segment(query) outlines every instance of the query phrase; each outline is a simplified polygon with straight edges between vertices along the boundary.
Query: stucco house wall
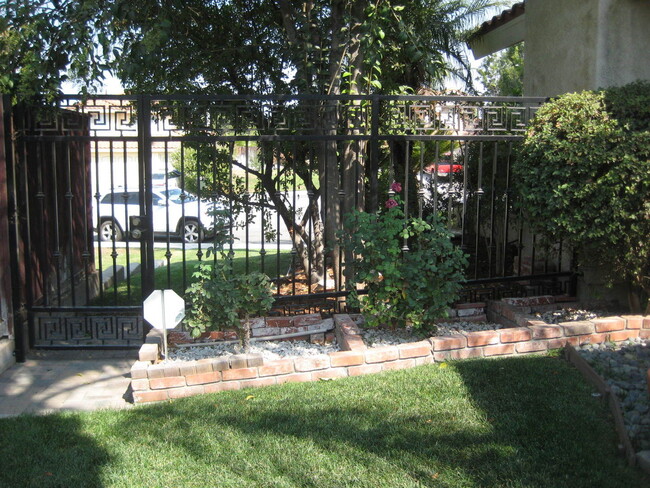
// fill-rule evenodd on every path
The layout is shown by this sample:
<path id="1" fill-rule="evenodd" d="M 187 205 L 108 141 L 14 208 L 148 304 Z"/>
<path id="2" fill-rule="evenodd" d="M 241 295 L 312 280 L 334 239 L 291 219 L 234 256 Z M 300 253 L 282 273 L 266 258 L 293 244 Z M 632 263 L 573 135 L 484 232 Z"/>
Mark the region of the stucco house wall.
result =
<path id="1" fill-rule="evenodd" d="M 598 86 L 619 86 L 633 81 L 650 79 L 650 1 L 644 0 L 601 0 L 601 19 L 609 19 L 609 22 L 602 22 L 602 59 L 607 61 L 600 66 L 597 75 Z"/>
<path id="2" fill-rule="evenodd" d="M 594 83 L 596 74 L 598 0 L 528 0 L 525 5 L 525 21 L 526 29 L 524 51 L 524 95 L 549 96 L 586 88 Z"/>
<path id="3" fill-rule="evenodd" d="M 517 4 L 484 24 L 469 42 L 476 58 L 504 49 L 517 42 L 525 41 L 524 54 L 524 96 L 553 96 L 569 92 L 623 85 L 634 81 L 650 79 L 650 0 L 527 0 Z"/>

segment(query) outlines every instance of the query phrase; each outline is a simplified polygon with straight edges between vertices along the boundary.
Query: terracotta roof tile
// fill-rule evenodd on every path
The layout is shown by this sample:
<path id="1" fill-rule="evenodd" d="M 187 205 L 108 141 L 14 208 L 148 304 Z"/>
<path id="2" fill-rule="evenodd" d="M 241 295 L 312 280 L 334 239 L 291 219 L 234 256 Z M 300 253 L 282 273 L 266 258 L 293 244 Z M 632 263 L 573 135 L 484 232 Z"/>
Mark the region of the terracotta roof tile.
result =
<path id="1" fill-rule="evenodd" d="M 489 20 L 483 23 L 477 31 L 470 36 L 470 39 L 480 37 L 492 31 L 525 13 L 525 1 L 522 1 L 515 4 L 510 8 L 493 17 Z"/>

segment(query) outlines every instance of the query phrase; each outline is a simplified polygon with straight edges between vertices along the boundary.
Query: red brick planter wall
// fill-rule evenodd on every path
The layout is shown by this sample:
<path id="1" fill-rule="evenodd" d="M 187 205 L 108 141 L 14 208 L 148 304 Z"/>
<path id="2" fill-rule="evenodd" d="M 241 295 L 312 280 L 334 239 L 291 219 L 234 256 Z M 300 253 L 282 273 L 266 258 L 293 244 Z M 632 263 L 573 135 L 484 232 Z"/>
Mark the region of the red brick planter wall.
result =
<path id="1" fill-rule="evenodd" d="M 135 403 L 159 401 L 205 393 L 294 382 L 314 381 L 324 378 L 332 379 L 414 367 L 420 365 L 449 360 L 535 353 L 563 347 L 568 344 L 576 346 L 585 343 L 617 342 L 634 337 L 650 338 L 650 317 L 635 316 L 613 317 L 551 325 L 535 319 L 529 315 L 540 308 L 557 309 L 563 304 L 553 297 L 536 297 L 523 299 L 506 299 L 488 304 L 487 313 L 491 320 L 515 327 L 491 331 L 470 332 L 462 335 L 434 337 L 424 341 L 376 348 L 367 348 L 355 323 L 347 314 L 335 315 L 335 330 L 341 351 L 313 357 L 265 361 L 258 355 L 236 355 L 229 358 L 205 359 L 167 365 L 162 363 L 157 364 L 160 339 L 153 334 L 141 348 L 140 357 L 131 370 L 133 396 Z"/>

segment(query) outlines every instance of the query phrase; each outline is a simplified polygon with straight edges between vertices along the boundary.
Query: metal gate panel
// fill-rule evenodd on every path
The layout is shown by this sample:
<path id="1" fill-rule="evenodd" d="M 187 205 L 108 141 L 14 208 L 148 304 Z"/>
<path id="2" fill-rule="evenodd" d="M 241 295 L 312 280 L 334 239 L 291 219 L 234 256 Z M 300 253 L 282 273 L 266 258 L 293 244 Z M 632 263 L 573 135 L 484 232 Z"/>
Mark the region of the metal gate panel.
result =
<path id="1" fill-rule="evenodd" d="M 228 218 L 220 229 L 228 238 L 225 250 L 240 259 L 242 272 L 258 270 L 269 274 L 276 287 L 277 313 L 338 310 L 346 296 L 340 269 L 329 269 L 342 256 L 309 248 L 327 222 L 340 222 L 345 209 L 360 206 L 366 193 L 366 209 L 378 209 L 380 178 L 401 181 L 403 187 L 413 189 L 407 212 L 413 216 L 429 211 L 444 212 L 458 242 L 470 257 L 465 298 L 471 300 L 505 295 L 567 290 L 571 274 L 570 252 L 560 244 L 543 252 L 514 211 L 510 181 L 511 150 L 522 138 L 527 123 L 544 99 L 510 97 L 380 96 L 169 96 L 62 96 L 56 109 L 17 108 L 13 109 L 12 182 L 16 196 L 20 300 L 31 319 L 30 342 L 33 347 L 135 347 L 146 331 L 140 315 L 142 299 L 154 288 L 175 288 L 181 295 L 191 281 L 195 264 L 217 257 L 207 250 L 213 245 L 210 224 L 201 221 L 202 209 L 218 201 Z M 325 185 L 341 176 L 327 163 L 345 151 L 353 162 L 350 172 L 334 186 Z M 143 232 L 136 240 L 131 235 L 131 217 L 138 215 Z M 326 131 L 321 123 L 327 115 L 340 123 Z M 325 235 L 323 249 L 336 249 L 338 244 Z M 199 223 L 184 236 L 184 223 Z M 172 186 L 170 174 L 178 176 Z"/>

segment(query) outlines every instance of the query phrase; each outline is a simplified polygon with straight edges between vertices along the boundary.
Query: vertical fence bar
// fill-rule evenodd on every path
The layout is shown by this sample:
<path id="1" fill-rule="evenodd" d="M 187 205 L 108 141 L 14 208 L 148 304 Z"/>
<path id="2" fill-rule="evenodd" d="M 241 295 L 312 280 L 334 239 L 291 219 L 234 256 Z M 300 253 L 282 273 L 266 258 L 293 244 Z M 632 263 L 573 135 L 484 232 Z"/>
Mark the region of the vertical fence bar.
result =
<path id="1" fill-rule="evenodd" d="M 234 193 L 233 178 L 233 164 L 230 151 L 229 153 L 228 178 L 228 194 L 230 197 L 228 201 L 228 215 L 232 217 L 233 211 L 233 198 L 235 197 Z M 232 260 L 234 256 L 234 243 L 233 234 L 234 228 L 232 219 L 228 219 L 228 233 L 229 237 L 228 241 L 229 247 L 229 255 Z M 213 184 L 213 187 L 216 191 L 217 185 L 216 180 Z M 213 205 L 217 194 L 215 190 L 213 201 Z M 216 171 L 214 171 L 212 176 L 216 179 Z M 233 146 L 236 142 L 232 142 Z"/>
<path id="2" fill-rule="evenodd" d="M 203 188 L 204 184 L 202 179 L 202 175 L 204 170 L 203 165 L 203 159 L 204 145 L 202 144 L 196 148 L 195 156 L 196 154 L 196 188 L 197 194 L 196 198 L 197 214 L 200 215 L 201 209 L 201 202 L 203 198 Z M 196 255 L 199 261 L 201 261 L 203 256 L 202 245 L 200 238 L 197 242 L 197 250 Z M 181 232 L 183 242 L 187 242 L 184 238 L 186 224 L 186 219 L 184 214 Z"/>
<path id="3" fill-rule="evenodd" d="M 100 303 L 104 303 L 103 269 L 103 254 L 101 234 L 101 217 L 100 206 L 101 196 L 99 182 L 99 141 L 94 140 L 94 149 L 95 157 L 94 155 L 95 169 L 95 204 L 96 220 L 97 224 L 96 228 L 97 236 L 97 261 L 99 268 L 98 272 L 99 274 L 99 281 L 98 285 Z"/>
<path id="4" fill-rule="evenodd" d="M 423 212 L 425 192 L 424 185 L 424 163 L 425 141 L 420 141 L 420 157 L 418 174 L 418 178 L 417 180 L 419 185 L 418 188 L 417 199 L 418 197 L 418 218 L 421 219 L 423 218 Z"/>
<path id="5" fill-rule="evenodd" d="M 280 203 L 282 199 L 281 164 L 280 160 L 282 151 L 278 143 L 276 155 L 276 176 L 277 180 L 276 185 L 276 201 L 274 206 L 276 211 L 276 264 L 277 288 L 278 296 L 281 295 L 281 286 L 280 263 L 281 241 L 281 226 Z"/>
<path id="6" fill-rule="evenodd" d="M 316 205 L 317 195 L 313 186 L 313 181 L 310 181 L 308 194 L 309 204 L 309 211 L 307 224 L 308 228 L 307 232 L 308 236 L 308 244 L 305 251 L 307 252 L 307 268 L 306 272 L 307 276 L 307 284 L 308 290 L 311 290 L 312 282 L 313 251 L 314 223 L 312 212 L 312 204 Z M 309 174 L 311 179 L 313 174 L 315 161 L 315 152 L 314 145 L 310 143 L 309 150 Z M 319 181 L 318 196 L 320 196 L 321 205 L 323 204 L 322 189 L 322 180 Z"/>
<path id="7" fill-rule="evenodd" d="M 82 158 L 86 165 L 83 170 L 82 198 L 84 211 L 83 227 L 84 237 L 84 248 L 81 255 L 82 257 L 85 286 L 85 294 L 84 305 L 89 305 L 91 297 L 90 284 L 90 272 L 92 268 L 90 264 L 93 255 L 89 246 L 89 239 L 92 239 L 92 233 L 88 223 L 88 217 L 92 219 L 92 198 L 89 192 L 93 191 L 87 186 L 90 181 L 90 173 L 92 166 L 90 151 L 90 143 L 80 143 Z"/>
<path id="8" fill-rule="evenodd" d="M 493 267 L 496 268 L 496 251 L 494 243 L 495 243 L 495 225 L 496 185 L 496 179 L 498 163 L 498 142 L 494 142 L 494 154 L 492 167 L 491 182 L 490 186 L 491 190 L 490 197 L 490 233 L 489 244 L 488 267 L 488 277 L 491 278 L 494 276 Z M 501 259 L 505 259 L 504 255 Z"/>
<path id="9" fill-rule="evenodd" d="M 406 220 L 405 224 L 408 225 L 410 215 L 409 214 L 409 185 L 410 163 L 411 141 L 406 140 L 405 145 L 405 158 L 404 165 L 405 163 L 404 176 L 404 213 Z M 409 252 L 408 238 L 404 236 L 402 248 L 402 252 Z"/>
<path id="10" fill-rule="evenodd" d="M 245 270 L 246 274 L 250 274 L 250 255 L 249 250 L 250 240 L 249 225 L 251 205 L 251 194 L 249 186 L 250 185 L 249 174 L 249 141 L 245 140 L 245 194 L 244 216 L 245 228 L 244 230 L 245 234 Z M 229 215 L 229 220 L 232 221 L 232 214 Z"/>
<path id="11" fill-rule="evenodd" d="M 37 166 L 35 170 L 37 176 L 36 191 L 35 197 L 39 208 L 39 225 L 40 229 L 46 229 L 46 224 L 45 217 L 47 214 L 46 207 L 43 171 L 44 173 L 44 164 L 46 160 L 44 156 L 44 142 L 35 145 L 37 162 Z M 48 305 L 50 304 L 50 293 L 49 286 L 46 286 L 46 279 L 49 275 L 49 266 L 42 271 L 41 282 L 43 297 L 43 302 Z M 39 247 L 41 259 L 44 264 L 48 262 L 48 234 L 42 236 Z M 28 222 L 28 226 L 32 225 Z"/>
<path id="12" fill-rule="evenodd" d="M 464 250 L 468 247 L 465 240 L 466 236 L 466 222 L 467 210 L 468 190 L 467 185 L 468 181 L 469 163 L 467 142 L 464 143 L 464 155 L 463 152 L 463 147 L 461 142 L 459 140 L 459 149 L 464 159 L 463 169 L 462 198 L 461 223 L 461 248 Z M 453 158 L 450 164 L 450 179 L 452 178 L 453 172 Z"/>
<path id="13" fill-rule="evenodd" d="M 508 145 L 508 150 L 506 158 L 506 183 L 503 195 L 504 207 L 504 220 L 503 235 L 502 252 L 503 256 L 501 276 L 505 278 L 507 270 L 506 268 L 508 259 L 507 255 L 509 240 L 509 229 L 510 207 L 511 162 L 512 146 L 511 141 Z"/>
<path id="14" fill-rule="evenodd" d="M 483 143 L 482 140 L 479 144 L 479 152 L 478 171 L 477 182 L 476 199 L 475 232 L 474 252 L 475 256 L 474 278 L 477 279 L 479 275 L 479 263 L 481 260 L 479 254 L 480 236 L 481 228 L 480 230 L 481 218 L 481 199 L 484 193 L 483 184 Z"/>
<path id="15" fill-rule="evenodd" d="M 153 209 L 152 200 L 151 136 L 151 98 L 147 96 L 138 96 L 138 133 L 139 175 L 141 192 L 140 197 L 140 212 L 145 218 L 147 231 L 141 241 L 142 287 L 142 298 L 148 297 L 155 287 L 154 274 L 155 270 L 154 261 Z"/>
<path id="16" fill-rule="evenodd" d="M 180 196 L 181 200 L 181 219 L 183 223 L 185 219 L 186 182 L 185 184 L 185 143 L 181 141 L 180 150 L 180 188 L 181 192 Z M 186 258 L 186 248 L 185 241 L 183 238 L 181 241 L 182 271 L 182 276 L 183 290 L 188 289 Z"/>
<path id="17" fill-rule="evenodd" d="M 438 173 L 439 163 L 440 145 L 440 141 L 435 141 L 435 150 L 433 172 L 433 207 L 435 212 L 442 214 L 442 212 L 439 212 L 438 205 Z M 451 187 L 449 190 L 451 191 Z M 450 224 L 448 221 L 448 225 Z"/>
<path id="18" fill-rule="evenodd" d="M 172 256 L 171 247 L 171 236 L 172 230 L 169 213 L 170 199 L 170 192 L 168 174 L 169 176 L 169 148 L 168 141 L 164 141 L 163 145 L 164 169 L 164 177 L 165 197 L 167 198 L 165 215 L 166 223 L 166 230 L 167 230 L 165 243 L 166 249 L 165 253 L 167 282 L 165 288 L 169 289 L 172 288 L 171 271 L 171 260 Z M 184 241 L 182 232 L 181 231 L 181 237 Z"/>
<path id="19" fill-rule="evenodd" d="M 51 142 L 52 154 L 52 178 L 51 182 L 52 196 L 52 200 L 54 208 L 53 216 L 54 228 L 54 248 L 53 255 L 55 263 L 56 289 L 56 298 L 58 306 L 62 306 L 62 298 L 61 259 L 60 238 L 59 223 L 60 219 L 59 200 L 59 193 L 58 160 L 59 154 L 56 146 L 56 142 Z M 44 285 L 47 286 L 47 279 Z M 26 176 L 26 183 L 28 181 Z"/>
<path id="20" fill-rule="evenodd" d="M 266 254 L 265 245 L 265 224 L 266 192 L 262 184 L 260 195 L 260 230 L 261 240 L 259 253 L 260 255 L 260 272 L 265 273 L 265 258 Z M 269 157 L 268 150 L 268 144 L 263 145 L 261 168 L 261 178 L 264 178 L 264 174 L 267 169 L 267 162 Z M 270 157 L 273 158 L 272 151 Z"/>
<path id="21" fill-rule="evenodd" d="M 294 156 L 292 160 L 292 206 L 291 215 L 292 223 L 297 223 L 297 166 L 298 142 L 293 141 L 293 152 Z M 295 224 L 289 230 L 289 236 L 291 240 L 291 271 L 293 275 L 291 295 L 296 295 L 296 291 L 297 263 L 296 234 Z M 307 182 L 305 180 L 302 185 L 307 186 Z M 308 178 L 311 178 L 311 174 L 308 172 Z"/>
<path id="22" fill-rule="evenodd" d="M 373 212 L 378 211 L 378 190 L 379 159 L 380 149 L 379 131 L 380 123 L 380 97 L 374 94 L 371 99 L 371 121 L 370 144 L 369 179 L 369 194 L 368 211 Z"/>
<path id="23" fill-rule="evenodd" d="M 72 189 L 70 142 L 64 147 L 66 148 L 65 155 L 66 189 L 64 196 L 67 201 L 68 213 L 68 243 L 69 249 L 68 251 L 70 279 L 70 291 L 71 303 L 73 307 L 76 306 L 75 269 L 75 250 L 74 227 L 73 201 L 74 195 Z"/>
<path id="24" fill-rule="evenodd" d="M 125 212 L 124 221 L 127 225 L 127 228 L 123 229 L 124 233 L 125 251 L 126 265 L 125 269 L 127 290 L 127 300 L 131 300 L 131 285 L 130 262 L 130 230 L 128 227 L 128 208 L 129 201 L 125 199 L 124 212 Z M 126 141 L 122 141 L 122 148 L 123 170 L 124 175 L 123 178 L 123 186 L 125 193 L 130 187 L 127 176 L 128 172 L 127 162 L 128 160 L 128 146 Z M 116 227 L 119 224 L 115 223 Z"/>
<path id="25" fill-rule="evenodd" d="M 113 304 L 117 304 L 117 259 L 118 255 L 116 246 L 117 224 L 116 220 L 114 219 L 115 213 L 115 200 L 117 196 L 114 179 L 114 154 L 113 141 L 109 141 L 109 155 L 110 177 L 110 194 L 111 216 L 112 219 L 110 229 L 112 229 L 111 237 L 111 244 L 112 248 L 111 257 L 112 261 L 113 291 Z M 124 208 L 125 216 L 127 216 L 127 210 L 126 206 L 128 197 L 125 190 L 120 196 L 124 204 Z"/>

